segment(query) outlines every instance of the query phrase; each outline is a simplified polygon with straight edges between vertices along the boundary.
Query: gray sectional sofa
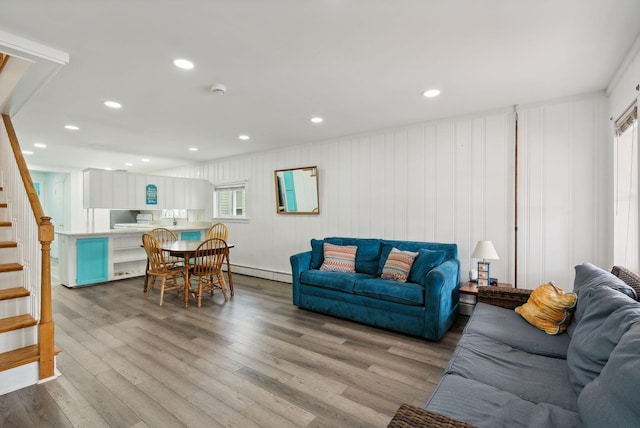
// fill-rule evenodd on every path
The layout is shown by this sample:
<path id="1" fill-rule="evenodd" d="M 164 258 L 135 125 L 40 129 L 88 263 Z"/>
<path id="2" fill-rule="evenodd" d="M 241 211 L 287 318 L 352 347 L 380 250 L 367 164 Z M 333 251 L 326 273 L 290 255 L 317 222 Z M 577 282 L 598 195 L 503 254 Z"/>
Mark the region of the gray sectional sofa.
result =
<path id="1" fill-rule="evenodd" d="M 482 303 L 478 303 L 442 379 L 422 411 L 427 414 L 440 414 L 450 418 L 453 427 L 456 420 L 479 427 L 560 427 L 564 428 L 575 427 L 640 427 L 640 303 L 634 289 L 612 274 L 590 264 L 576 266 L 574 290 L 578 297 L 573 319 L 565 334 L 548 335 L 528 323 L 511 309 Z M 497 301 L 496 295 L 510 291 L 488 287 L 485 293 L 479 292 L 479 301 Z M 519 302 L 512 295 L 505 305 L 513 307 L 527 300 L 527 293 L 516 290 L 511 294 L 524 298 Z"/>

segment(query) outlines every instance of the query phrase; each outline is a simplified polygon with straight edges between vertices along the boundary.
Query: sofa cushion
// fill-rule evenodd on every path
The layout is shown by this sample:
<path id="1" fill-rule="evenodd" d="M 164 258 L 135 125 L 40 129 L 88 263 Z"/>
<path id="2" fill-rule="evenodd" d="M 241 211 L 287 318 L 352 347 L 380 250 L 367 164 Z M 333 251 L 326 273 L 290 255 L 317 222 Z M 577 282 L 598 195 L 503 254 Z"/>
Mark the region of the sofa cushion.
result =
<path id="1" fill-rule="evenodd" d="M 445 251 L 439 250 L 420 249 L 410 271 L 408 281 L 416 283 L 424 284 L 426 275 L 430 270 L 439 265 L 446 259 L 447 255 Z"/>
<path id="2" fill-rule="evenodd" d="M 323 246 L 324 240 L 311 239 L 311 256 L 310 269 L 319 269 L 324 259 L 323 254 Z"/>
<path id="3" fill-rule="evenodd" d="M 369 276 L 365 274 L 361 274 L 357 273 L 353 274 L 338 272 L 330 272 L 315 270 L 306 270 L 301 273 L 300 283 L 311 285 L 322 288 L 335 290 L 347 293 L 352 293 L 355 282 L 360 279 L 369 278 Z"/>
<path id="4" fill-rule="evenodd" d="M 557 358 L 566 358 L 570 337 L 565 333 L 558 335 L 549 335 L 531 325 L 520 316 L 512 310 L 483 303 L 478 303 L 465 329 L 465 333 L 473 333 L 483 335 L 522 351 Z"/>
<path id="5" fill-rule="evenodd" d="M 516 307 L 515 311 L 531 324 L 545 332 L 553 335 L 561 333 L 565 331 L 571 319 L 572 312 L 575 307 L 577 297 L 575 293 L 566 293 L 552 282 L 550 282 L 539 286 L 532 292 L 527 302 L 523 305 Z"/>
<path id="6" fill-rule="evenodd" d="M 584 387 L 578 399 L 578 406 L 582 419 L 586 426 L 601 427 L 630 427 L 640 425 L 640 394 L 638 388 L 640 384 L 640 360 L 639 356 L 640 344 L 640 322 L 635 322 L 623 336 L 609 357 L 608 361 L 598 377 Z"/>
<path id="7" fill-rule="evenodd" d="M 640 303 L 621 293 L 606 286 L 599 286 L 581 291 L 577 310 L 582 317 L 573 332 L 567 355 L 570 379 L 576 394 L 580 394 L 583 388 L 597 377 L 607 362 L 612 352 L 622 337 L 632 325 L 640 319 Z"/>
<path id="8" fill-rule="evenodd" d="M 543 428 L 556 427 L 569 428 L 582 426 L 581 419 L 577 412 L 569 410 L 547 403 L 535 403 L 511 393 L 477 381 L 454 375 L 445 375 L 440 381 L 433 394 L 424 407 L 428 410 L 443 414 L 456 419 L 470 423 L 480 428 L 508 427 L 513 428 Z"/>
<path id="9" fill-rule="evenodd" d="M 326 242 L 336 245 L 354 245 L 358 247 L 356 254 L 355 265 L 356 272 L 372 275 L 377 274 L 381 248 L 381 240 L 372 238 L 352 238 L 330 237 L 322 240 L 311 239 L 312 252 L 311 263 L 311 269 L 318 269 L 322 264 L 324 259 L 323 254 L 323 243 Z"/>
<path id="10" fill-rule="evenodd" d="M 566 360 L 533 354 L 522 351 L 482 335 L 467 333 L 462 337 L 450 362 L 445 372 L 449 374 L 454 374 L 483 383 L 513 394 L 523 399 L 537 403 L 543 402 L 555 405 L 573 411 L 577 411 L 577 397 L 569 380 Z"/>
<path id="11" fill-rule="evenodd" d="M 392 249 L 395 248 L 401 251 L 405 251 L 420 252 L 420 250 L 428 250 L 443 253 L 443 257 L 440 263 L 451 257 L 451 250 L 448 248 L 438 248 L 447 245 L 445 244 L 437 244 L 409 241 L 382 241 L 377 275 L 380 276 L 381 274 L 387 258 Z M 423 280 L 417 282 L 423 283 Z M 426 258 L 428 262 L 430 258 Z M 419 261 L 422 262 L 425 258 Z M 433 254 L 429 256 L 436 256 Z"/>
<path id="12" fill-rule="evenodd" d="M 389 254 L 386 260 L 381 274 L 381 278 L 395 281 L 403 283 L 407 281 L 410 271 L 418 252 L 402 251 L 393 248 Z"/>
<path id="13" fill-rule="evenodd" d="M 419 306 L 424 304 L 424 288 L 420 284 L 412 283 L 399 283 L 395 281 L 379 278 L 370 278 L 368 279 L 361 279 L 356 282 L 353 287 L 353 294 L 366 296 L 382 300 L 410 305 L 415 305 Z"/>
<path id="14" fill-rule="evenodd" d="M 622 293 L 634 299 L 636 298 L 635 291 L 622 280 L 614 275 L 590 263 L 584 263 L 575 267 L 576 273 L 574 281 L 574 292 L 578 293 L 578 299 L 580 290 L 590 288 L 601 285 L 605 285 Z"/>
<path id="15" fill-rule="evenodd" d="M 581 293 L 585 293 L 590 289 L 600 286 L 605 286 L 620 292 L 632 298 L 635 298 L 635 293 L 632 288 L 627 285 L 623 281 L 612 274 L 596 266 L 589 263 L 584 263 L 575 267 L 576 274 L 574 284 L 574 291 L 578 296 L 578 303 L 574 312 L 572 321 L 567 328 L 567 333 L 572 336 L 576 326 L 580 324 L 581 318 L 586 306 L 580 304 Z"/>
<path id="16" fill-rule="evenodd" d="M 353 246 L 345 245 L 346 246 L 336 245 L 326 242 L 323 244 L 324 258 L 323 262 L 319 269 L 322 271 L 326 271 L 350 273 L 356 273 L 355 265 L 355 261 L 357 246 Z"/>

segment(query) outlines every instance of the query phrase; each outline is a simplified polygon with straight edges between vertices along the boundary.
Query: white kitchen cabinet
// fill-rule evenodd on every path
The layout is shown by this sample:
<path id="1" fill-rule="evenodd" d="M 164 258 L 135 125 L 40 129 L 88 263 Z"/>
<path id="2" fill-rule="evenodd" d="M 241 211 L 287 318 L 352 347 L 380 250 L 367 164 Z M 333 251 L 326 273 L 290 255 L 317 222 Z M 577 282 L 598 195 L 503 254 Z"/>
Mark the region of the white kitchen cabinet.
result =
<path id="1" fill-rule="evenodd" d="M 113 186 L 113 198 L 111 206 L 128 206 L 128 195 L 126 190 L 128 187 L 128 178 L 126 172 L 115 172 L 112 174 Z"/>
<path id="2" fill-rule="evenodd" d="M 207 209 L 211 200 L 211 188 L 208 180 L 138 174 L 132 174 L 121 171 L 110 171 L 95 169 L 85 169 L 83 173 L 83 208 L 129 209 L 144 209 L 148 210 L 163 209 Z M 147 185 L 155 185 L 157 189 L 157 204 L 147 204 Z"/>
<path id="3" fill-rule="evenodd" d="M 185 179 L 178 179 L 178 178 L 174 180 L 174 196 L 172 201 L 173 205 L 171 208 L 182 208 L 186 209 L 187 207 L 186 201 L 186 197 L 185 193 L 187 188 Z"/>
<path id="4" fill-rule="evenodd" d="M 85 170 L 83 176 L 84 185 L 83 192 L 83 208 L 111 208 L 113 201 L 113 174 L 108 174 L 108 171 L 95 170 L 91 171 Z"/>

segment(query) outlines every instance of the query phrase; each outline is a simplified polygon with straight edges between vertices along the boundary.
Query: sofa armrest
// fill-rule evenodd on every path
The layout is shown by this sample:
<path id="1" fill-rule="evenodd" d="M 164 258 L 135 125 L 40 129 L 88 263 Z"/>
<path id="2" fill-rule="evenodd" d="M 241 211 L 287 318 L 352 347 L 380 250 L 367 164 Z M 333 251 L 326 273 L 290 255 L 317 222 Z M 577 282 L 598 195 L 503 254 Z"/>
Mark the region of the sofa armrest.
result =
<path id="1" fill-rule="evenodd" d="M 429 411 L 423 408 L 404 403 L 400 407 L 390 422 L 387 428 L 408 428 L 417 427 L 440 428 L 474 428 L 474 426 L 466 422 L 457 420 L 441 414 Z"/>
<path id="2" fill-rule="evenodd" d="M 509 309 L 513 309 L 527 302 L 533 290 L 523 289 L 516 289 L 509 287 L 483 286 L 485 287 L 478 287 L 478 301 L 484 303 Z"/>
<path id="3" fill-rule="evenodd" d="M 290 257 L 290 261 L 292 269 L 292 299 L 294 305 L 299 306 L 299 302 L 300 276 L 302 272 L 310 269 L 311 261 L 311 251 L 308 251 L 296 254 L 295 254 Z"/>
<path id="4" fill-rule="evenodd" d="M 425 280 L 425 317 L 424 321 L 425 337 L 431 340 L 439 340 L 446 332 L 452 323 L 458 315 L 458 288 L 460 263 L 457 259 L 451 258 L 432 269 L 427 273 Z"/>

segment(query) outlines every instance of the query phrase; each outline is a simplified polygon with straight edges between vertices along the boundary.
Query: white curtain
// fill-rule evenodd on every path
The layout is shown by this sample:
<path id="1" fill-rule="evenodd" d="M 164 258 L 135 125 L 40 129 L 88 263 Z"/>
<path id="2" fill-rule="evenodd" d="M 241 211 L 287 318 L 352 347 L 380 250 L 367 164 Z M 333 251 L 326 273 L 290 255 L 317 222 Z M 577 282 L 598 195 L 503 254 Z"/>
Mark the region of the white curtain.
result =
<path id="1" fill-rule="evenodd" d="M 614 162 L 615 171 L 614 182 L 615 196 L 614 229 L 614 265 L 624 266 L 635 272 L 640 272 L 639 235 L 638 163 L 639 154 L 638 149 L 638 135 L 637 106 L 630 108 L 616 123 L 616 132 Z"/>

